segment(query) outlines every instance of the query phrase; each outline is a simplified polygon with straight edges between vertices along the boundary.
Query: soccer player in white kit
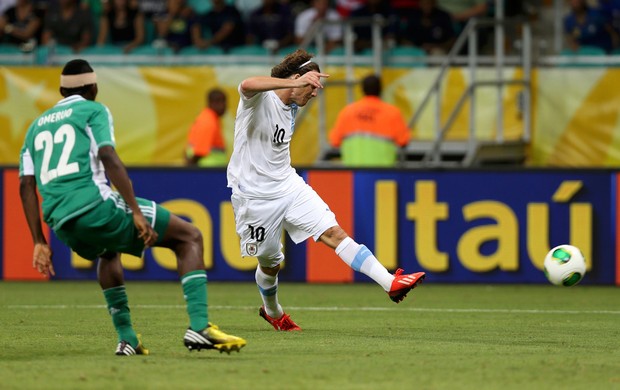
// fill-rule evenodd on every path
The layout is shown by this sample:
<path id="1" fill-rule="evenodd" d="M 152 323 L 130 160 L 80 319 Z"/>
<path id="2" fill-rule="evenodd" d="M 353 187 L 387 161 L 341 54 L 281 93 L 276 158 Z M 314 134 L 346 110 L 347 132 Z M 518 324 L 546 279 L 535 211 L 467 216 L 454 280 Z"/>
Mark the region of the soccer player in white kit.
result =
<path id="1" fill-rule="evenodd" d="M 338 224 L 334 214 L 316 192 L 299 176 L 291 165 L 290 144 L 295 128 L 295 118 L 298 108 L 306 105 L 309 100 L 315 97 L 322 86 L 321 79 L 330 76 L 320 72 L 319 66 L 311 61 L 312 55 L 301 49 L 289 55 L 271 70 L 271 77 L 259 76 L 244 79 L 239 86 L 240 100 L 235 121 L 234 148 L 227 171 L 228 185 L 232 190 L 232 200 L 237 232 L 240 237 L 242 256 L 257 256 L 259 264 L 255 276 L 263 302 L 258 313 L 277 330 L 292 331 L 302 330 L 283 310 L 278 301 L 278 274 L 283 257 L 281 241 L 282 229 L 286 230 L 293 241 L 299 243 L 311 237 L 316 241 L 321 241 L 336 251 L 337 255 L 354 270 L 364 273 L 380 285 L 395 303 L 402 301 L 409 291 L 424 279 L 425 273 L 404 274 L 400 268 L 392 275 L 386 269 L 366 247 L 355 242 Z"/>

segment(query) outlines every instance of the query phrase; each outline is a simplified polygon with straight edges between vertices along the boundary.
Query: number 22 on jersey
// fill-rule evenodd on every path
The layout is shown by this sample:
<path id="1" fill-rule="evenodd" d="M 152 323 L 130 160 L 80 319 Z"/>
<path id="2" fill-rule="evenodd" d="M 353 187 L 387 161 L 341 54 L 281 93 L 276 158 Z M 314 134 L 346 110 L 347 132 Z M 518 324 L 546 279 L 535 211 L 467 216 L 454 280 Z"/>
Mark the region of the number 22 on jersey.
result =
<path id="1" fill-rule="evenodd" d="M 36 135 L 34 142 L 35 150 L 39 151 L 43 150 L 43 159 L 41 165 L 39 178 L 42 185 L 46 184 L 58 177 L 79 172 L 79 166 L 77 162 L 73 162 L 69 163 L 69 158 L 74 147 L 75 143 L 75 130 L 70 124 L 64 124 L 53 134 L 47 130 L 43 131 Z M 59 148 L 62 148 L 58 163 L 55 168 L 50 168 L 50 162 L 53 154 L 59 150 Z"/>

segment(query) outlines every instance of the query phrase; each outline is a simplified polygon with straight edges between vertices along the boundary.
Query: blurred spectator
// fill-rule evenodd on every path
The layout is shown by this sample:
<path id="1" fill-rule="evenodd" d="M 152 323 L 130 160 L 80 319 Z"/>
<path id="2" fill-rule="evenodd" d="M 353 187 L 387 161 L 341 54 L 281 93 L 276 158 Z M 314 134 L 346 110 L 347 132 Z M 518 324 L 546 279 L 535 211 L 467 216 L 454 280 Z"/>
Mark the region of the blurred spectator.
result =
<path id="1" fill-rule="evenodd" d="M 351 12 L 350 19 L 362 18 L 369 19 L 375 15 L 379 15 L 383 17 L 386 24 L 382 29 L 382 35 L 385 45 L 389 47 L 394 44 L 397 27 L 397 17 L 387 0 L 367 0 L 363 6 Z M 358 25 L 353 28 L 356 35 L 355 46 L 355 51 L 361 51 L 372 47 L 372 27 L 369 23 L 364 25 Z"/>
<path id="2" fill-rule="evenodd" d="M 456 25 L 457 33 L 460 33 L 470 19 L 476 17 L 480 18 L 487 15 L 489 8 L 489 0 L 439 0 L 438 6 L 448 12 L 451 16 Z"/>
<path id="3" fill-rule="evenodd" d="M 103 12 L 103 8 L 108 2 L 113 0 L 80 0 L 79 2 L 81 7 L 87 9 L 92 13 L 90 14 L 96 17 L 95 21 L 98 21 L 98 17 L 100 17 Z"/>
<path id="4" fill-rule="evenodd" d="M 220 118 L 225 114 L 227 107 L 227 99 L 225 94 L 221 89 L 214 88 L 209 91 L 206 98 L 206 106 L 197 117 L 190 130 L 188 137 L 188 141 L 185 152 L 185 157 L 186 165 L 191 166 L 226 166 L 228 162 Z"/>
<path id="5" fill-rule="evenodd" d="M 600 11 L 606 19 L 606 23 L 610 26 L 613 31 L 611 33 L 613 46 L 616 50 L 620 45 L 620 0 L 601 0 L 599 4 L 600 6 Z"/>
<path id="6" fill-rule="evenodd" d="M 394 10 L 398 14 L 405 13 L 409 13 L 414 10 L 419 8 L 420 4 L 420 0 L 390 0 L 390 5 Z"/>
<path id="7" fill-rule="evenodd" d="M 262 5 L 254 10 L 250 15 L 248 19 L 248 44 L 259 44 L 274 50 L 293 44 L 293 31 L 294 17 L 288 4 L 283 3 L 279 0 L 263 0 Z"/>
<path id="8" fill-rule="evenodd" d="M 209 11 L 211 8 L 211 4 L 209 1 L 205 0 L 188 0 L 188 4 L 198 15 L 202 15 Z"/>
<path id="9" fill-rule="evenodd" d="M 41 26 L 41 21 L 34 11 L 33 5 L 31 0 L 18 0 L 14 6 L 6 10 L 4 14 L 0 16 L 0 41 L 6 43 L 18 45 L 29 44 L 34 48 L 37 38 L 38 31 Z"/>
<path id="10" fill-rule="evenodd" d="M 482 18 L 488 15 L 489 11 L 489 0 L 438 0 L 438 6 L 449 13 L 454 23 L 454 28 L 457 35 L 461 33 L 471 18 Z M 477 33 L 477 43 L 478 51 L 482 52 L 487 44 L 494 28 L 491 25 L 486 27 L 480 27 L 476 29 Z M 470 45 L 465 44 L 458 53 L 462 55 L 467 54 Z"/>
<path id="11" fill-rule="evenodd" d="M 71 47 L 74 52 L 78 52 L 90 45 L 92 39 L 93 23 L 90 11 L 79 6 L 78 0 L 59 0 L 58 5 L 47 10 L 45 20 L 42 38 L 42 44 L 47 45 L 53 42 L 57 44 Z"/>
<path id="12" fill-rule="evenodd" d="M 211 46 L 219 46 L 226 52 L 231 48 L 243 45 L 245 42 L 245 26 L 243 21 L 241 15 L 234 5 L 227 5 L 225 0 L 212 0 L 212 9 L 203 17 L 202 25 L 205 26 L 210 34 L 210 38 L 204 40 L 201 46 L 203 48 Z"/>
<path id="13" fill-rule="evenodd" d="M 564 19 L 564 30 L 566 34 L 569 48 L 574 51 L 583 46 L 592 46 L 601 48 L 607 52 L 611 51 L 613 45 L 612 38 L 617 36 L 612 28 L 608 18 L 605 18 L 598 10 L 589 7 L 585 0 L 569 0 L 570 8 L 570 12 Z"/>
<path id="14" fill-rule="evenodd" d="M 363 6 L 364 2 L 363 0 L 336 0 L 335 2 L 337 11 L 341 16 L 343 18 L 347 18 L 353 11 L 358 9 Z"/>
<path id="15" fill-rule="evenodd" d="M 369 75 L 362 80 L 362 88 L 365 96 L 358 101 L 347 106 L 339 113 L 335 124 L 329 135 L 329 140 L 333 147 L 340 147 L 343 164 L 347 166 L 394 166 L 398 156 L 398 148 L 407 145 L 410 135 L 401 113 L 397 107 L 382 101 L 380 97 L 382 88 L 380 78 L 375 75 Z"/>
<path id="16" fill-rule="evenodd" d="M 167 9 L 167 0 L 139 0 L 139 9 L 144 15 L 145 19 L 153 19 L 153 18 L 157 19 L 157 17 L 162 16 L 166 13 Z"/>
<path id="17" fill-rule="evenodd" d="M 454 41 L 455 37 L 455 33 L 452 20 L 449 14 L 437 6 L 437 0 L 420 0 L 420 8 L 412 11 L 408 19 L 405 31 L 402 35 L 402 45 L 412 44 L 422 48 L 429 54 L 444 54 L 448 52 Z"/>
<path id="18" fill-rule="evenodd" d="M 262 0 L 235 0 L 234 2 L 235 6 L 241 14 L 243 19 L 246 20 L 248 19 L 251 12 L 258 8 L 262 4 Z"/>
<path id="19" fill-rule="evenodd" d="M 160 39 L 164 39 L 171 48 L 176 52 L 185 47 L 193 45 L 199 45 L 201 42 L 201 32 L 199 20 L 192 9 L 187 5 L 186 0 L 168 0 L 166 13 L 155 21 L 156 25 L 157 35 Z"/>
<path id="20" fill-rule="evenodd" d="M 15 6 L 17 2 L 17 0 L 0 0 L 0 15 L 4 14 L 6 10 L 7 10 L 10 8 Z"/>
<path id="21" fill-rule="evenodd" d="M 300 13 L 295 20 L 295 39 L 297 44 L 301 43 L 313 25 L 320 21 L 341 22 L 340 14 L 334 9 L 329 7 L 329 0 L 312 0 L 312 7 Z M 325 52 L 328 53 L 334 48 L 342 44 L 342 24 L 326 24 L 323 28 L 325 42 Z"/>
<path id="22" fill-rule="evenodd" d="M 137 2 L 130 0 L 111 0 L 106 3 L 103 13 L 100 18 L 99 35 L 97 41 L 98 46 L 108 43 L 115 45 L 122 45 L 125 53 L 129 52 L 144 42 L 144 16 L 139 10 Z"/>

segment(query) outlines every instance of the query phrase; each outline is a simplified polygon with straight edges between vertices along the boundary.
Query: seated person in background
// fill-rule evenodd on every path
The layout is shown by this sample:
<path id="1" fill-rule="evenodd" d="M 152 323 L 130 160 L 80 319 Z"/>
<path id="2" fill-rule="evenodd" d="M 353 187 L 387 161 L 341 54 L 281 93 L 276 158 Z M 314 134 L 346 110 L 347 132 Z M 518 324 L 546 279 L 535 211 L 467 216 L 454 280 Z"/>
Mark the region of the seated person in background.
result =
<path id="1" fill-rule="evenodd" d="M 42 38 L 42 45 L 48 45 L 54 42 L 57 44 L 71 47 L 74 52 L 78 52 L 90 45 L 92 37 L 93 23 L 90 11 L 79 6 L 78 0 L 58 0 L 58 7 L 53 7 L 47 10 Z"/>
<path id="2" fill-rule="evenodd" d="M 308 32 L 315 23 L 322 20 L 333 22 L 341 22 L 340 14 L 334 9 L 329 7 L 329 0 L 312 0 L 312 7 L 307 9 L 299 14 L 295 21 L 295 38 L 297 45 L 301 44 Z M 325 52 L 328 53 L 334 48 L 342 44 L 342 24 L 328 24 L 323 27 L 325 42 Z"/>
<path id="3" fill-rule="evenodd" d="M 447 11 L 451 16 L 456 26 L 457 32 L 460 32 L 471 18 L 478 17 L 478 18 L 486 16 L 489 9 L 489 4 L 487 0 L 439 0 L 439 7 Z"/>
<path id="4" fill-rule="evenodd" d="M 489 0 L 438 0 L 438 6 L 449 13 L 453 21 L 454 28 L 457 35 L 460 34 L 467 24 L 472 18 L 483 18 L 489 14 Z M 477 44 L 479 52 L 483 52 L 489 43 L 493 33 L 493 26 L 477 27 Z M 469 45 L 464 45 L 459 52 L 460 56 L 468 53 Z"/>
<path id="5" fill-rule="evenodd" d="M 167 0 L 138 0 L 140 10 L 144 15 L 145 19 L 150 19 L 161 16 L 166 13 L 167 9 Z"/>
<path id="6" fill-rule="evenodd" d="M 274 51 L 283 47 L 290 46 L 293 42 L 293 24 L 294 18 L 290 6 L 278 0 L 263 0 L 262 5 L 252 11 L 248 19 L 248 30 L 247 43 L 265 46 Z"/>
<path id="7" fill-rule="evenodd" d="M 14 7 L 7 9 L 5 13 L 0 16 L 0 42 L 18 45 L 32 43 L 33 48 L 35 43 L 38 31 L 41 26 L 41 21 L 34 11 L 33 5 L 31 0 L 18 0 Z"/>
<path id="8" fill-rule="evenodd" d="M 350 16 L 351 12 L 359 8 L 364 4 L 364 0 L 335 0 L 335 7 L 337 11 L 341 16 L 342 18 L 346 18 Z"/>
<path id="9" fill-rule="evenodd" d="M 202 26 L 205 26 L 208 31 L 210 38 L 203 40 L 199 46 L 201 48 L 206 48 L 210 46 L 217 46 L 221 48 L 226 52 L 232 48 L 243 45 L 246 39 L 245 26 L 240 13 L 234 5 L 228 5 L 225 0 L 212 0 L 212 8 L 202 19 Z"/>
<path id="10" fill-rule="evenodd" d="M 395 40 L 397 22 L 397 18 L 393 10 L 387 0 L 367 0 L 363 6 L 351 12 L 350 19 L 361 18 L 368 19 L 376 15 L 382 16 L 387 24 L 382 27 L 382 34 L 384 45 L 388 47 L 392 46 Z M 372 27 L 370 23 L 366 25 L 358 25 L 353 28 L 356 35 L 355 46 L 355 51 L 361 51 L 367 49 L 372 48 Z"/>
<path id="11" fill-rule="evenodd" d="M 155 20 L 158 39 L 164 39 L 170 47 L 176 52 L 185 47 L 193 45 L 199 45 L 201 41 L 201 33 L 199 21 L 192 8 L 187 5 L 186 0 L 168 0 L 166 13 Z"/>
<path id="12" fill-rule="evenodd" d="M 225 94 L 221 89 L 214 88 L 208 92 L 206 101 L 207 105 L 201 112 L 195 120 L 189 132 L 185 155 L 186 165 L 203 167 L 212 166 L 226 166 L 228 162 L 222 130 L 220 118 L 225 114 L 227 107 L 227 99 Z"/>
<path id="13" fill-rule="evenodd" d="M 381 91 L 381 81 L 377 75 L 369 75 L 362 80 L 362 88 L 365 96 L 358 101 L 347 106 L 339 113 L 335 124 L 329 135 L 329 140 L 332 146 L 340 148 L 343 165 L 349 166 L 378 166 L 385 167 L 394 166 L 397 161 L 398 153 L 398 147 L 404 147 L 408 143 L 410 135 L 401 113 L 397 107 L 388 103 L 381 101 L 380 97 Z"/>
<path id="14" fill-rule="evenodd" d="M 601 48 L 607 52 L 611 51 L 614 41 L 618 41 L 617 36 L 612 27 L 608 18 L 604 17 L 598 10 L 589 7 L 585 0 L 570 0 L 570 5 L 571 11 L 564 19 L 564 28 L 567 38 L 568 47 L 574 51 L 583 46 L 591 46 Z"/>
<path id="15" fill-rule="evenodd" d="M 12 7 L 16 5 L 17 1 L 15 0 L 1 0 L 0 3 L 0 15 L 5 13 L 5 11 Z"/>
<path id="16" fill-rule="evenodd" d="M 600 10 L 601 14 L 608 18 L 607 23 L 611 25 L 615 35 L 613 38 L 620 36 L 620 0 L 600 0 L 599 2 Z M 614 40 L 614 48 L 618 48 L 620 46 L 620 42 Z"/>
<path id="17" fill-rule="evenodd" d="M 141 13 L 135 0 L 112 0 L 105 3 L 104 10 L 100 19 L 99 37 L 98 35 L 97 45 L 103 45 L 108 42 L 114 45 L 122 45 L 125 53 L 129 52 L 144 42 L 144 15 Z"/>
<path id="18" fill-rule="evenodd" d="M 420 0 L 420 5 L 419 9 L 413 10 L 408 19 L 405 30 L 401 36 L 401 44 L 406 45 L 414 45 L 422 48 L 429 54 L 446 54 L 450 49 L 456 37 L 451 17 L 448 13 L 437 6 L 437 0 Z"/>

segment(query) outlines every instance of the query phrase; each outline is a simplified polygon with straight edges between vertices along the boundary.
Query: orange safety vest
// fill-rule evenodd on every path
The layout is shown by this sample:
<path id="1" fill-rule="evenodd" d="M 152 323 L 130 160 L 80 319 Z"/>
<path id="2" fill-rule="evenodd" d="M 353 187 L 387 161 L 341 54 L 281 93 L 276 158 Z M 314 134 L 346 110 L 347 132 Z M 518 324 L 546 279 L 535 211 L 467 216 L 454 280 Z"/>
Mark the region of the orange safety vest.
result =
<path id="1" fill-rule="evenodd" d="M 198 161 L 198 166 L 225 166 L 228 161 L 226 154 L 224 139 L 222 132 L 220 119 L 215 112 L 209 108 L 204 108 L 193 123 L 188 136 L 188 140 L 186 148 L 186 155 L 190 158 L 194 156 L 198 156 L 202 158 Z"/>
<path id="2" fill-rule="evenodd" d="M 397 154 L 397 146 L 405 146 L 410 138 L 410 133 L 399 109 L 395 106 L 382 101 L 378 96 L 365 96 L 360 100 L 345 107 L 339 114 L 335 124 L 329 135 L 330 143 L 335 147 L 341 147 L 342 160 L 345 165 L 356 166 L 391 166 L 396 162 Z"/>

